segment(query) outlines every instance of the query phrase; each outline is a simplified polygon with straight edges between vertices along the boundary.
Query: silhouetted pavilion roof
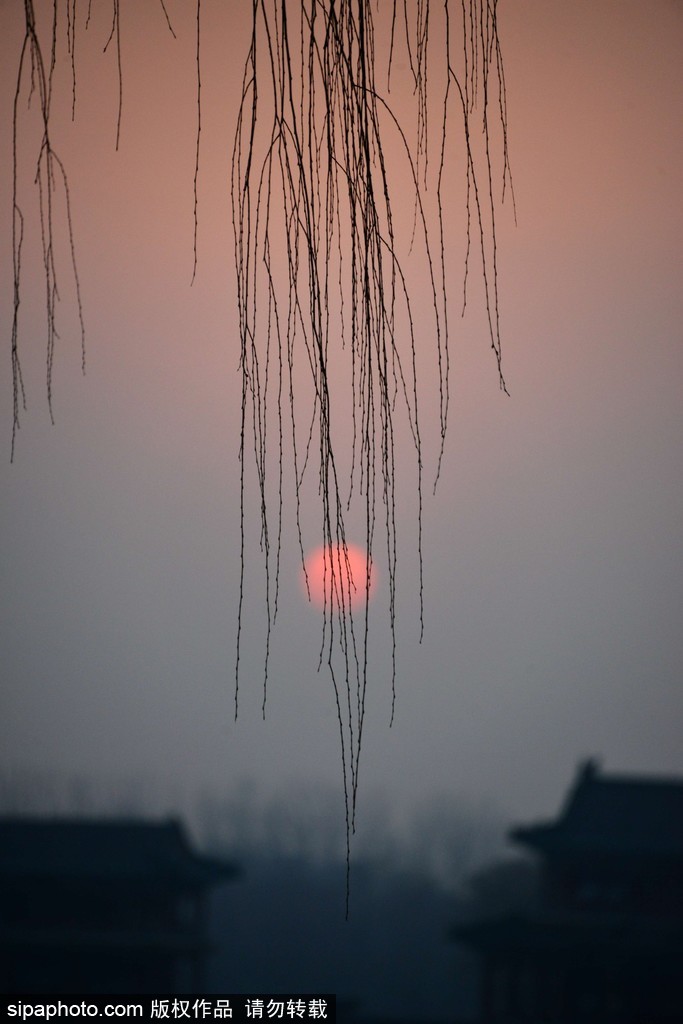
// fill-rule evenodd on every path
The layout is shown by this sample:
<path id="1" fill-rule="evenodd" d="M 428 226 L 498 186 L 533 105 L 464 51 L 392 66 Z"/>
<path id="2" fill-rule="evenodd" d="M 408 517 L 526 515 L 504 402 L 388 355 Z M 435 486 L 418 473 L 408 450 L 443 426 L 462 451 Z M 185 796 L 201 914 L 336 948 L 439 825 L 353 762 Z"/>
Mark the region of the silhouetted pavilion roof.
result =
<path id="1" fill-rule="evenodd" d="M 557 820 L 514 828 L 510 834 L 515 841 L 547 853 L 572 854 L 596 854 L 647 857 L 683 858 L 683 781 L 675 779 L 603 775 L 592 760 L 582 766 L 562 812 Z"/>
<path id="2" fill-rule="evenodd" d="M 118 820 L 0 818 L 0 880 L 91 880 L 153 882 L 197 889 L 216 884 L 236 875 L 237 870 L 233 865 L 195 853 L 191 848 L 179 823 L 173 820 L 159 823 Z"/>

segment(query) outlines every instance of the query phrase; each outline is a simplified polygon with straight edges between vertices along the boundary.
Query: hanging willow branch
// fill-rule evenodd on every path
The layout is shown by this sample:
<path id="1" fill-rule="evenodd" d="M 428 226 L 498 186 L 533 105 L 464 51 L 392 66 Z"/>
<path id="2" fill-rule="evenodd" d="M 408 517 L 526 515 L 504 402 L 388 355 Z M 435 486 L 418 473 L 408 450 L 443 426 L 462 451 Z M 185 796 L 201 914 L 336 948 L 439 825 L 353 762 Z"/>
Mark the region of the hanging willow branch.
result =
<path id="1" fill-rule="evenodd" d="M 266 708 L 272 629 L 277 617 L 284 510 L 291 490 L 301 559 L 305 570 L 302 505 L 311 476 L 318 495 L 318 538 L 324 546 L 326 579 L 319 667 L 325 665 L 331 678 L 339 726 L 345 798 L 347 849 L 354 824 L 368 680 L 370 566 L 379 550 L 386 567 L 393 721 L 396 671 L 397 485 L 399 421 L 413 446 L 417 488 L 417 534 L 421 636 L 423 623 L 422 528 L 424 464 L 422 444 L 418 345 L 432 344 L 437 373 L 439 439 L 434 485 L 439 477 L 449 414 L 449 293 L 444 192 L 452 177 L 446 169 L 451 150 L 462 160 L 466 218 L 463 299 L 464 310 L 473 248 L 478 249 L 490 339 L 501 387 L 505 390 L 501 360 L 496 233 L 496 193 L 509 187 L 506 96 L 495 0 L 393 0 L 392 5 L 364 0 L 252 0 L 250 33 L 232 155 L 231 187 L 242 383 L 240 445 L 241 566 L 235 693 L 237 715 L 244 607 L 249 464 L 255 469 L 265 572 L 266 641 L 262 713 Z M 46 294 L 48 404 L 51 410 L 58 293 L 54 240 L 58 195 L 66 222 L 85 364 L 84 329 L 66 172 L 52 144 L 50 114 L 59 25 L 64 25 L 71 68 L 72 116 L 76 105 L 77 0 L 53 0 L 49 67 L 44 62 L 32 0 L 25 0 L 25 34 L 19 61 L 14 106 L 13 244 L 14 264 L 14 312 L 12 332 L 14 407 L 12 453 L 24 394 L 18 340 L 24 217 L 18 199 L 17 145 L 22 97 L 37 98 L 42 136 L 35 165 Z M 197 73 L 197 125 L 194 182 L 194 277 L 197 267 L 197 205 L 201 120 L 201 8 L 197 0 L 193 47 Z M 400 55 L 414 95 L 415 123 L 406 126 L 392 107 L 392 76 L 395 83 Z M 122 135 L 123 87 L 120 1 L 111 0 L 111 30 L 104 48 L 115 47 L 119 88 L 116 147 Z M 347 522 L 354 516 L 362 522 L 369 567 L 364 579 L 352 580 Z M 431 325 L 421 309 L 418 343 L 415 279 L 407 270 L 410 255 L 420 251 Z M 437 106 L 437 160 L 432 162 L 430 111 Z M 412 223 L 406 245 L 399 226 L 412 207 Z M 494 162 L 492 136 L 496 125 L 502 152 Z M 164 0 L 159 1 L 170 32 L 175 35 Z M 366 591 L 361 614 L 355 601 L 357 590 Z M 499 186 L 494 183 L 494 165 L 503 169 Z M 92 0 L 88 1 L 85 29 L 90 23 Z"/>
<path id="2" fill-rule="evenodd" d="M 44 276 L 47 330 L 46 375 L 48 409 L 53 423 L 52 376 L 55 346 L 59 337 L 56 327 L 56 306 L 59 300 L 58 278 L 55 254 L 56 223 L 58 218 L 58 197 L 61 190 L 71 261 L 71 272 L 74 280 L 80 327 L 82 369 L 85 373 L 85 329 L 75 251 L 68 180 L 64 166 L 52 143 L 50 128 L 50 113 L 57 41 L 57 5 L 54 5 L 49 68 L 46 68 L 36 26 L 33 0 L 25 0 L 25 31 L 19 59 L 13 108 L 12 242 L 13 254 L 13 317 L 11 335 L 11 350 L 13 385 L 13 417 L 11 459 L 14 458 L 16 435 L 20 425 L 20 411 L 27 406 L 19 353 L 19 313 L 21 298 L 22 251 L 24 231 L 24 217 L 18 198 L 18 137 L 22 88 L 27 90 L 29 107 L 32 101 L 37 101 L 40 130 L 40 138 L 35 166 L 34 184 L 37 192 Z M 72 62 L 72 110 L 75 102 L 75 1 L 67 2 L 67 43 Z"/>
<path id="3" fill-rule="evenodd" d="M 232 193 L 243 387 L 240 447 L 242 524 L 245 516 L 245 464 L 251 448 L 258 479 L 268 627 L 263 701 L 265 710 L 271 628 L 277 613 L 283 509 L 283 451 L 288 443 L 301 551 L 301 498 L 305 472 L 317 472 L 320 498 L 320 531 L 325 550 L 348 556 L 346 516 L 354 499 L 362 503 L 369 562 L 379 538 L 386 551 L 394 718 L 396 651 L 396 414 L 400 405 L 407 420 L 417 466 L 420 617 L 422 623 L 422 506 L 423 466 L 413 294 L 400 259 L 395 225 L 393 185 L 387 164 L 387 137 L 399 140 L 414 207 L 413 241 L 422 248 L 433 312 L 432 331 L 438 366 L 440 445 L 437 480 L 447 427 L 449 398 L 448 302 L 443 204 L 444 168 L 455 116 L 459 116 L 465 164 L 467 227 L 464 285 L 465 302 L 472 240 L 478 239 L 491 343 L 502 389 L 494 188 L 489 124 L 493 102 L 502 127 L 502 192 L 509 180 L 504 82 L 494 1 L 462 0 L 457 68 L 449 3 L 445 0 L 438 29 L 441 40 L 442 115 L 436 195 L 438 231 L 434 242 L 423 203 L 428 180 L 431 19 L 429 0 L 392 4 L 388 82 L 398 46 L 404 45 L 418 105 L 415 147 L 378 86 L 374 4 L 365 0 L 253 0 L 251 33 L 232 161 Z M 321 657 L 330 672 L 338 715 L 346 802 L 347 838 L 353 829 L 368 677 L 368 601 L 360 623 L 354 615 L 348 574 L 329 556 L 329 598 L 324 607 Z M 235 710 L 237 714 L 245 558 L 243 530 Z M 273 517 L 268 487 L 273 471 L 277 480 L 277 512 Z M 341 362 L 351 390 L 346 394 L 339 379 Z M 476 111 L 483 142 L 472 139 Z M 460 100 L 460 112 L 450 110 L 454 93 Z M 334 428 L 344 418 L 347 439 Z M 342 476 L 339 462 L 350 463 L 350 472 Z M 312 409 L 302 423 L 306 397 Z"/>

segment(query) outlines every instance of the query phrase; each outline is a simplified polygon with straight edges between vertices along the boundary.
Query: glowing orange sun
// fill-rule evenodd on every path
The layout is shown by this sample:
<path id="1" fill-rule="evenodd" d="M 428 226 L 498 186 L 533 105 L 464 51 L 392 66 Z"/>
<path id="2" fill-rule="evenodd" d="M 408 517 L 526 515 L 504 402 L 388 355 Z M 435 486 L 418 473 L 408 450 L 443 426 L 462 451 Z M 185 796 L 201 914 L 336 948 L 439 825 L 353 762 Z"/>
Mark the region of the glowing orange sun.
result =
<path id="1" fill-rule="evenodd" d="M 372 561 L 368 561 L 366 552 L 357 546 L 347 543 L 345 550 L 342 545 L 322 546 L 311 552 L 305 559 L 305 573 L 301 571 L 301 584 L 305 595 L 318 607 L 337 610 L 354 610 L 366 601 L 366 594 L 371 597 L 376 586 L 376 574 Z M 308 593 L 306 587 L 306 576 L 308 579 Z"/>

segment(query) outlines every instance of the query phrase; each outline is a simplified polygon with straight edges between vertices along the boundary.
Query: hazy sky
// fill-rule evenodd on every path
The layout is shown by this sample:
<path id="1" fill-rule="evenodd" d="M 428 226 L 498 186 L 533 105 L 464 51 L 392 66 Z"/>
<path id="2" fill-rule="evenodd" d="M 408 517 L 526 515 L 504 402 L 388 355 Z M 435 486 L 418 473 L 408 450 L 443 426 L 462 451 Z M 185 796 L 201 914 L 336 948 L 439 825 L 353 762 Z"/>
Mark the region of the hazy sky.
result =
<path id="1" fill-rule="evenodd" d="M 397 711 L 392 728 L 387 633 L 378 592 L 360 794 L 382 794 L 399 809 L 444 793 L 500 808 L 511 819 L 554 812 L 581 757 L 596 753 L 611 770 L 683 774 L 683 336 L 683 6 L 670 0 L 578 0 L 570 4 L 509 0 L 500 4 L 500 31 L 506 64 L 510 149 L 519 223 L 505 206 L 499 234 L 501 316 L 508 398 L 500 392 L 476 286 L 464 322 L 454 317 L 452 418 L 439 490 L 425 503 L 425 635 L 419 646 L 413 520 L 401 516 Z M 259 550 L 250 553 L 240 718 L 233 722 L 234 658 L 239 569 L 238 436 L 240 398 L 228 178 L 244 32 L 211 0 L 202 4 L 206 25 L 198 278 L 191 289 L 194 111 L 193 18 L 167 2 L 179 39 L 173 42 L 155 5 L 123 16 L 124 101 L 120 150 L 114 153 L 118 88 L 113 53 L 101 54 L 111 23 L 102 11 L 78 38 L 77 121 L 71 125 L 68 62 L 57 73 L 58 148 L 68 166 L 87 331 L 87 377 L 82 379 L 74 309 L 66 277 L 53 385 L 56 426 L 50 425 L 45 396 L 44 300 L 38 266 L 27 258 L 21 333 L 28 404 L 11 466 L 11 111 L 21 34 L 21 4 L 0 3 L 0 305 L 6 348 L 0 378 L 2 612 L 1 617 L 0 770 L 148 785 L 175 800 L 249 780 L 268 793 L 293 780 L 318 780 L 340 790 L 337 724 L 329 678 L 317 670 L 321 617 L 301 599 L 293 531 L 285 557 L 267 719 L 261 720 L 263 628 Z M 455 249 L 454 290 L 461 288 Z"/>

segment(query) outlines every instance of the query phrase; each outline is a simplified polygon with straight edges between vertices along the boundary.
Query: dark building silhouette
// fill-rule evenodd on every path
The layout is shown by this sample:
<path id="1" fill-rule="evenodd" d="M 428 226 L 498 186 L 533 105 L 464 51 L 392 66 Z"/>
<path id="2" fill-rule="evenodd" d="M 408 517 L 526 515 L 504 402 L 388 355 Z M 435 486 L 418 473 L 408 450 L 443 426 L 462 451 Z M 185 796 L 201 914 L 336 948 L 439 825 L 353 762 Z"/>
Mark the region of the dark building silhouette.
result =
<path id="1" fill-rule="evenodd" d="M 480 920 L 454 930 L 455 937 L 478 951 L 482 961 L 481 1024 L 509 1024 L 521 1022 L 556 1024 L 671 1024 L 683 1021 L 683 780 L 603 775 L 591 760 L 582 766 L 558 820 L 513 829 L 510 838 L 531 850 L 539 859 L 540 884 L 537 905 L 522 913 Z"/>
<path id="2" fill-rule="evenodd" d="M 48 992 L 127 993 L 201 991 L 203 961 L 208 948 L 205 914 L 208 889 L 236 874 L 234 866 L 193 853 L 179 824 L 67 819 L 0 818 L 0 991 L 34 993 Z"/>

